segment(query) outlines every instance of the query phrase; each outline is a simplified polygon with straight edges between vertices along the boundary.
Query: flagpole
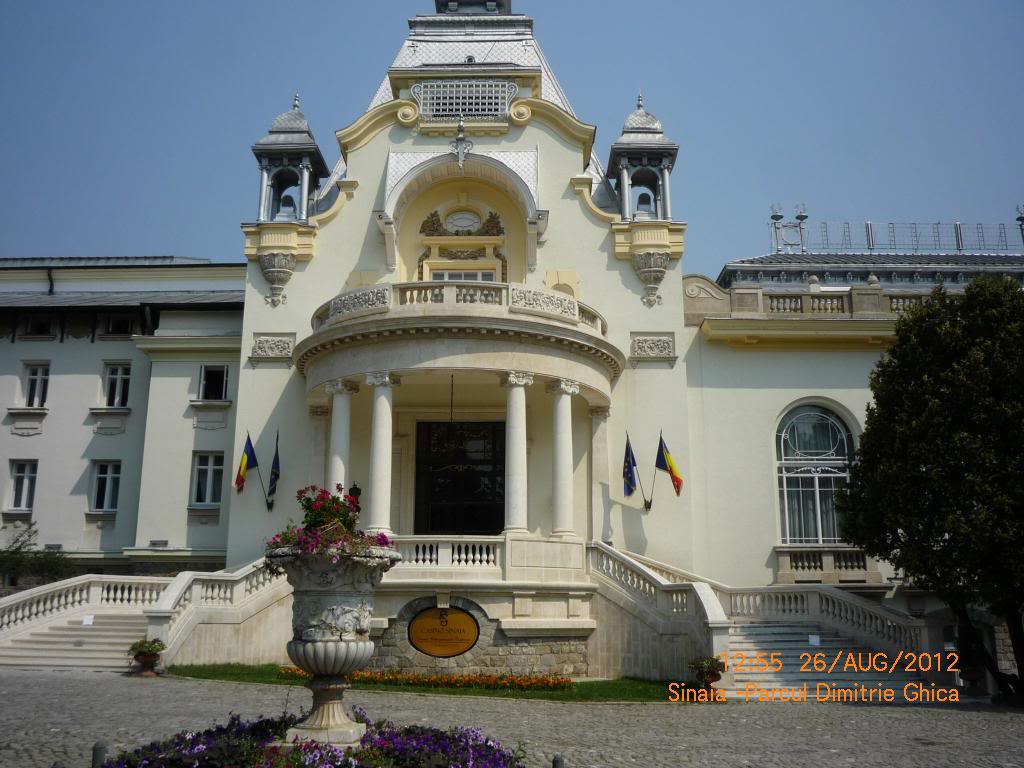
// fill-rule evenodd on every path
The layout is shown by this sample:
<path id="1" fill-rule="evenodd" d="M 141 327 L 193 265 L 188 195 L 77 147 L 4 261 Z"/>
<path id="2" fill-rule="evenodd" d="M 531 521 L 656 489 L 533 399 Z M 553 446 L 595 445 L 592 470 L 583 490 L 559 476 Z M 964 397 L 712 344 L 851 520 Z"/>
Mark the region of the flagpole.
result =
<path id="1" fill-rule="evenodd" d="M 653 501 L 653 487 L 652 490 L 652 496 L 651 501 L 648 501 L 645 490 L 642 484 L 642 480 L 638 468 L 635 467 L 635 471 L 636 478 L 640 488 L 644 505 L 644 509 L 648 512 L 651 508 L 651 504 Z M 627 438 L 627 444 L 630 444 L 628 432 L 626 432 Z"/>
<path id="2" fill-rule="evenodd" d="M 267 496 L 266 491 L 258 463 L 256 467 L 255 466 L 257 476 L 260 482 L 261 488 L 268 511 L 272 508 L 272 504 L 269 500 Z"/>

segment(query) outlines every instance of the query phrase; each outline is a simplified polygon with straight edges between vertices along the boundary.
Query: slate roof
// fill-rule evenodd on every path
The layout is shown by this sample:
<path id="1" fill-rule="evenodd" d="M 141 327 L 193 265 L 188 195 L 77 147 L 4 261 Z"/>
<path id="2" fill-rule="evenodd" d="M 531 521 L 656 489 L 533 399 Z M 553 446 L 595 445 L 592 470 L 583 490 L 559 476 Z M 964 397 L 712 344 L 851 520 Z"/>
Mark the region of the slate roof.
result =
<path id="1" fill-rule="evenodd" d="M 136 307 L 144 305 L 195 305 L 242 306 L 244 302 L 244 290 L 227 290 L 223 291 L 129 291 L 63 292 L 51 294 L 43 292 L 0 292 L 0 307 L 13 308 L 63 308 L 86 307 Z"/>

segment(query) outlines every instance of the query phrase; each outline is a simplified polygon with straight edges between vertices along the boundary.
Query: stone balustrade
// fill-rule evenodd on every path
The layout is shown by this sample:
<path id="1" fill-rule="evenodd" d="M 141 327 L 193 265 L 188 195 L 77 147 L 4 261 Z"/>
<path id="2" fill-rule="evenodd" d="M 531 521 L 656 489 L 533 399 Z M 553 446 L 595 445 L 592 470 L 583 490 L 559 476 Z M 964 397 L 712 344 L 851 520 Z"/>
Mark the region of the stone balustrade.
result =
<path id="1" fill-rule="evenodd" d="M 529 287 L 521 284 L 486 282 L 425 281 L 410 283 L 383 284 L 342 293 L 319 307 L 313 316 L 313 329 L 318 331 L 327 327 L 373 316 L 384 316 L 391 318 L 465 315 L 471 317 L 530 318 L 572 327 L 594 336 L 607 337 L 608 329 L 606 320 L 595 310 L 567 294 Z"/>
<path id="2" fill-rule="evenodd" d="M 850 583 L 871 584 L 883 584 L 883 578 L 876 562 L 858 548 L 843 545 L 833 546 L 813 545 L 809 546 L 783 545 L 775 548 L 777 560 L 775 583 L 782 584 L 807 583 L 840 584 Z"/>
<path id="3" fill-rule="evenodd" d="M 456 569 L 474 571 L 477 577 L 482 575 L 500 578 L 504 554 L 504 539 L 500 537 L 477 537 L 455 536 L 444 537 L 422 536 L 398 536 L 393 539 L 395 546 L 403 558 L 386 578 L 394 580 L 400 579 L 404 570 Z"/>
<path id="4" fill-rule="evenodd" d="M 7 638 L 61 615 L 72 615 L 146 607 L 156 604 L 172 581 L 170 577 L 119 576 L 109 575 L 84 575 L 20 592 L 0 600 L 0 631 Z"/>

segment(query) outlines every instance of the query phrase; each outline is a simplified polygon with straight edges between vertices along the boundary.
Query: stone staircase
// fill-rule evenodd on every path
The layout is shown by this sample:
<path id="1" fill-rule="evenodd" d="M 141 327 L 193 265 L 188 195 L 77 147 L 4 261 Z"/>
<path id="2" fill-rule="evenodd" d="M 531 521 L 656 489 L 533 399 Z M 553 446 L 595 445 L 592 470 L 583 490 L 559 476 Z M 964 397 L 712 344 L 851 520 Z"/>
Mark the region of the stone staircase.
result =
<path id="1" fill-rule="evenodd" d="M 0 649 L 0 666 L 52 668 L 72 668 L 102 670 L 127 670 L 131 661 L 126 649 L 134 642 L 145 637 L 147 630 L 147 619 L 141 611 L 130 613 L 95 614 L 91 625 L 84 624 L 82 616 L 55 622 L 12 639 Z"/>
<path id="2" fill-rule="evenodd" d="M 806 684 L 813 699 L 816 684 L 826 683 L 835 688 L 849 688 L 862 685 L 868 688 L 876 688 L 902 690 L 905 684 L 924 681 L 918 675 L 901 670 L 891 673 L 873 670 L 865 671 L 844 667 L 852 654 L 855 663 L 869 665 L 869 654 L 877 651 L 837 631 L 809 622 L 744 622 L 735 624 L 729 628 L 729 657 L 733 668 L 732 681 L 727 690 L 738 691 L 751 684 L 761 688 L 798 688 Z M 782 661 L 782 668 L 778 671 L 760 671 L 736 665 L 739 654 L 751 658 L 761 655 L 770 660 L 773 653 Z M 816 671 L 805 654 L 821 654 L 829 666 L 839 654 L 839 660 L 832 671 Z M 879 657 L 891 663 L 896 654 L 886 653 Z"/>

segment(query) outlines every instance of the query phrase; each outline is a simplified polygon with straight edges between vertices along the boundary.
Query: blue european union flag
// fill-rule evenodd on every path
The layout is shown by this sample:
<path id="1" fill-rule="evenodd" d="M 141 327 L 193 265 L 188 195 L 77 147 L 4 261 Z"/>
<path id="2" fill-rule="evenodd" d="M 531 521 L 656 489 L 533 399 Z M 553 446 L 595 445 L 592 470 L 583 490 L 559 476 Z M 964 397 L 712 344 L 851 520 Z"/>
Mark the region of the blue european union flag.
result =
<path id="1" fill-rule="evenodd" d="M 627 434 L 623 467 L 624 495 L 628 497 L 633 495 L 638 485 L 637 466 L 635 457 Z"/>

